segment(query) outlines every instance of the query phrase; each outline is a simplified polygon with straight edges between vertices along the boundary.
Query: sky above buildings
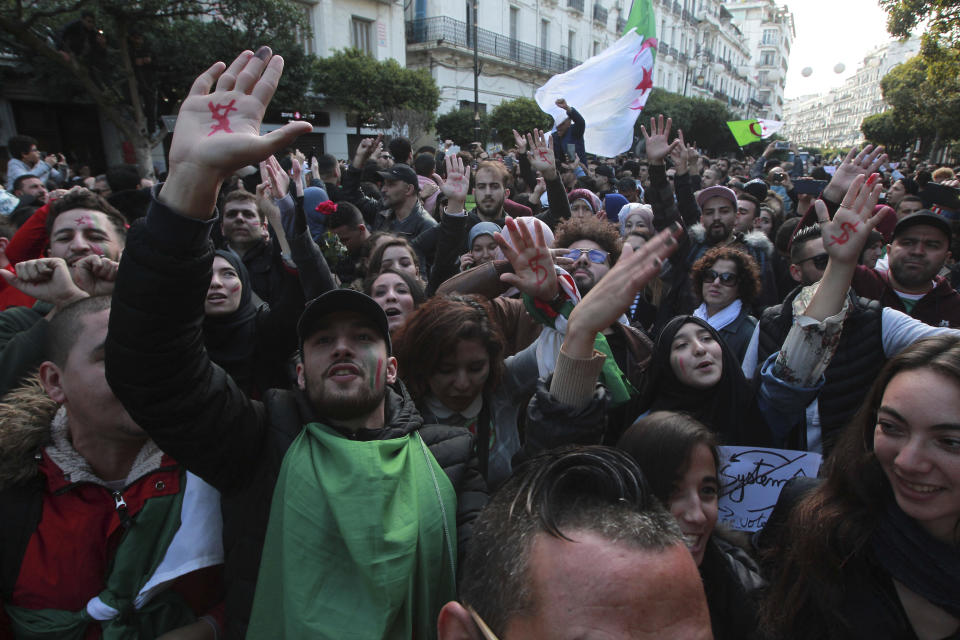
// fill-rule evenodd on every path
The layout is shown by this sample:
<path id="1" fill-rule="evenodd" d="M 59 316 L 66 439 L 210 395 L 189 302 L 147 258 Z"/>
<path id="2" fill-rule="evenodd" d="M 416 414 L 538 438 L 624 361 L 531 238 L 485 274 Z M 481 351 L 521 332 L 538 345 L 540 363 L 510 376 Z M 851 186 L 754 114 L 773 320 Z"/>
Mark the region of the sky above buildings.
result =
<path id="1" fill-rule="evenodd" d="M 875 47 L 892 40 L 886 30 L 886 12 L 881 9 L 877 0 L 776 0 L 778 5 L 787 5 L 794 15 L 796 36 L 790 57 L 784 96 L 788 99 L 804 95 L 822 93 L 841 85 L 846 78 L 853 74 L 866 54 Z M 835 73 L 834 68 L 840 62 L 846 67 L 843 73 Z M 803 77 L 802 70 L 810 66 L 814 72 L 808 77 Z"/>

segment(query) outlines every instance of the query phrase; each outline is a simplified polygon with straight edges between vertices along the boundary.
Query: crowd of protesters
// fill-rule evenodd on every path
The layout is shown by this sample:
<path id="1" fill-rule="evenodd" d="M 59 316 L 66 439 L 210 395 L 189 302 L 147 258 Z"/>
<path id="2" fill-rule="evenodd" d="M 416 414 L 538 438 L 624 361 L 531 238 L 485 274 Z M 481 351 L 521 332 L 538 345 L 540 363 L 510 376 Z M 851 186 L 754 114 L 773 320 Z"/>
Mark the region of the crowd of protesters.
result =
<path id="1" fill-rule="evenodd" d="M 960 266 L 960 186 L 952 168 L 893 158 L 870 145 L 837 158 L 814 158 L 770 144 L 760 157 L 708 157 L 662 116 L 648 119 L 636 150 L 613 159 L 587 156 L 577 105 L 556 102 L 570 116 L 553 131 L 514 132 L 515 147 L 501 151 L 413 145 L 403 137 L 362 139 L 352 158 L 307 157 L 293 146 L 310 125 L 296 122 L 260 136 L 261 121 L 282 73 L 282 60 L 265 46 L 201 73 L 181 107 L 169 153 L 169 173 L 155 186 L 124 166 L 99 177 L 75 174 L 59 153 L 41 154 L 30 136 L 12 137 L 0 215 L 0 638 L 758 638 L 960 638 Z M 751 536 L 719 524 L 721 444 L 822 453 L 821 476 L 787 482 L 766 527 Z M 80 24 L 68 45 L 95 47 Z"/>

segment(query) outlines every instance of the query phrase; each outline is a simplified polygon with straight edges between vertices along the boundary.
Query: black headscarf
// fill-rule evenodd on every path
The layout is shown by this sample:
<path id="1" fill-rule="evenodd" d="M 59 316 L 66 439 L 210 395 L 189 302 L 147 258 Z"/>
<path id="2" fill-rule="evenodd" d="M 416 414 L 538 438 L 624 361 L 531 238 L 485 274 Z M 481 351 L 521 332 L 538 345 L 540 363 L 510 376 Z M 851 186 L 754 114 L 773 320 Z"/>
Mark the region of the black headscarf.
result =
<path id="1" fill-rule="evenodd" d="M 255 356 L 257 341 L 257 306 L 253 301 L 253 292 L 248 271 L 240 258 L 233 252 L 218 249 L 214 254 L 228 261 L 237 273 L 241 284 L 241 296 L 238 308 L 230 314 L 215 316 L 205 316 L 203 327 L 204 344 L 211 360 L 223 368 L 248 395 L 254 389 Z"/>
<path id="2" fill-rule="evenodd" d="M 646 376 L 646 383 L 641 396 L 640 408 L 642 412 L 667 410 L 687 413 L 715 431 L 720 437 L 722 444 L 764 446 L 772 444 L 770 433 L 757 406 L 753 387 L 744 377 L 737 358 L 716 331 L 705 321 L 693 316 L 677 316 L 664 326 L 657 340 Z M 670 363 L 672 344 L 677 333 L 686 323 L 693 323 L 709 331 L 722 350 L 722 374 L 717 384 L 708 389 L 696 389 L 685 385 L 678 380 Z"/>

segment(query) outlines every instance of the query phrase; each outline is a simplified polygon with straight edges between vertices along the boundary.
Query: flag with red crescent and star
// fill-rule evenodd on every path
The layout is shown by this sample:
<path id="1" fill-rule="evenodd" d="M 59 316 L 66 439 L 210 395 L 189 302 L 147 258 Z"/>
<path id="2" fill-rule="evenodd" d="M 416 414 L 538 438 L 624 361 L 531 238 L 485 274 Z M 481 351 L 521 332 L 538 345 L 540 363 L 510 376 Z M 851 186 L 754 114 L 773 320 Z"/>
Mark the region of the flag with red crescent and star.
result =
<path id="1" fill-rule="evenodd" d="M 541 109 L 553 116 L 556 124 L 566 118 L 567 114 L 554 103 L 561 97 L 582 115 L 586 123 L 584 142 L 586 151 L 600 156 L 613 157 L 630 149 L 633 143 L 634 125 L 654 86 L 653 71 L 657 47 L 655 28 L 656 22 L 651 0 L 634 0 L 622 37 L 608 48 L 567 72 L 555 76 L 536 91 L 535 98 Z"/>

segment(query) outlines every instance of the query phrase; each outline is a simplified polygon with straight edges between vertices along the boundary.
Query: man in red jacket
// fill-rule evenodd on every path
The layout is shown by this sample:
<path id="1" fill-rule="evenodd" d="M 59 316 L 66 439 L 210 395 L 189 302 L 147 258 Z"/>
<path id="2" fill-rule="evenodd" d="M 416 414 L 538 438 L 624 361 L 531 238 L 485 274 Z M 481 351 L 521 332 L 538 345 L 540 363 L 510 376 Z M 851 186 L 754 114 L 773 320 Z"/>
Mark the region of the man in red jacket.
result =
<path id="1" fill-rule="evenodd" d="M 933 326 L 960 327 L 960 294 L 953 290 L 948 281 L 938 274 L 950 256 L 949 248 L 951 235 L 950 226 L 946 219 L 927 209 L 898 220 L 888 252 L 889 270 L 885 272 L 862 266 L 858 267 L 853 280 L 853 287 L 858 295 L 880 301 L 882 305 L 897 309 Z M 836 242 L 843 240 L 843 236 L 830 239 Z"/>

